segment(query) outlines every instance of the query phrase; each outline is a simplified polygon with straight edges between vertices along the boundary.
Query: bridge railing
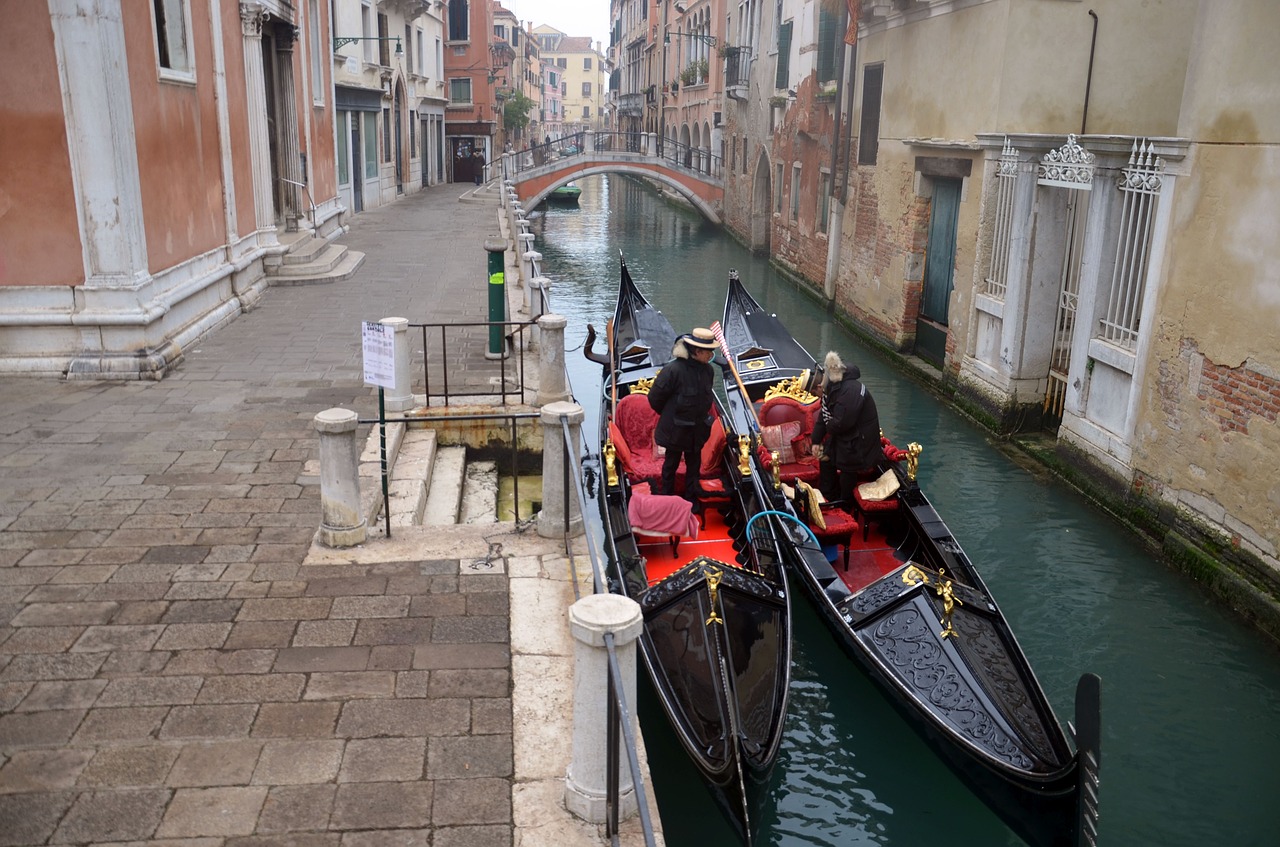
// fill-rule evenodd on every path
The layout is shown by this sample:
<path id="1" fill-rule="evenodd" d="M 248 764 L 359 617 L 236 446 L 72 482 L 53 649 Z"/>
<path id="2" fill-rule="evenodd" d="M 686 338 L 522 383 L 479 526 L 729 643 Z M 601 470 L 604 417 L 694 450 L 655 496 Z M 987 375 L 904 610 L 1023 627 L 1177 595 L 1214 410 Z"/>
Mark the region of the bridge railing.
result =
<path id="1" fill-rule="evenodd" d="M 716 177 L 722 176 L 722 157 L 714 154 L 707 148 L 699 148 L 670 139 L 659 140 L 658 148 L 659 156 L 672 167 Z"/>
<path id="2" fill-rule="evenodd" d="M 722 176 L 722 158 L 707 148 L 696 147 L 644 132 L 578 132 L 503 155 L 503 179 L 515 179 L 523 172 L 551 164 L 584 158 L 601 153 L 625 153 L 657 157 L 674 169 L 717 178 Z"/>

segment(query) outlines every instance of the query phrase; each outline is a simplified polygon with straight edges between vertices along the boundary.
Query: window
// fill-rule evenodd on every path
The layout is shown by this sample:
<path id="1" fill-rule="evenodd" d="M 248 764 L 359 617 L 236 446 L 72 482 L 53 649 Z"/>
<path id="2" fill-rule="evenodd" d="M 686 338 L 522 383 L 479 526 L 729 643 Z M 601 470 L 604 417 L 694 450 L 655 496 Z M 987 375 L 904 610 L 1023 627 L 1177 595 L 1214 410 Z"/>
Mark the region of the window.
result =
<path id="1" fill-rule="evenodd" d="M 819 179 L 819 188 L 817 202 L 817 212 L 816 227 L 818 232 L 827 234 L 828 230 L 830 205 L 830 173 L 825 169 L 821 169 Z"/>
<path id="2" fill-rule="evenodd" d="M 310 55 L 311 96 L 315 105 L 323 105 L 325 98 L 325 91 L 321 59 L 320 21 L 318 5 L 318 0 L 309 0 L 307 20 L 308 40 L 308 51 Z"/>
<path id="3" fill-rule="evenodd" d="M 370 111 L 362 113 L 364 118 L 364 130 L 363 135 L 365 151 L 364 157 L 365 165 L 365 177 L 371 179 L 376 179 L 379 174 L 379 169 L 377 157 L 377 148 L 378 144 L 377 133 L 377 112 Z"/>
<path id="4" fill-rule="evenodd" d="M 729 172 L 737 171 L 736 170 L 737 139 L 735 135 L 732 139 L 730 146 L 730 153 Z"/>
<path id="5" fill-rule="evenodd" d="M 837 50 L 843 46 L 843 39 L 837 37 L 838 22 L 834 14 L 821 6 L 819 13 L 817 72 L 817 79 L 820 84 L 835 81 L 836 77 L 836 68 L 838 55 Z"/>
<path id="6" fill-rule="evenodd" d="M 392 161 L 392 145 L 391 122 L 390 108 L 383 108 L 382 113 L 383 139 L 383 161 L 388 162 Z"/>
<path id="7" fill-rule="evenodd" d="M 385 67 L 390 67 L 391 63 L 389 32 L 389 23 L 387 15 L 379 13 L 377 17 L 378 25 L 378 32 L 379 64 Z"/>
<path id="8" fill-rule="evenodd" d="M 790 197 L 790 218 L 791 222 L 798 222 L 798 216 L 800 205 L 801 171 L 801 164 L 793 164 Z"/>
<path id="9" fill-rule="evenodd" d="M 449 80 L 450 94 L 450 104 L 455 105 L 461 104 L 468 105 L 472 103 L 472 90 L 471 86 L 472 82 L 470 78 L 464 77 L 462 78 L 452 78 Z"/>
<path id="10" fill-rule="evenodd" d="M 781 214 L 783 203 L 784 182 L 783 181 L 784 173 L 782 164 L 776 164 L 775 171 L 774 213 Z"/>
<path id="11" fill-rule="evenodd" d="M 583 61 L 583 69 L 589 71 L 592 69 L 592 58 L 586 57 Z"/>
<path id="12" fill-rule="evenodd" d="M 372 63 L 374 58 L 373 50 L 376 43 L 373 39 L 372 9 L 369 2 L 364 2 L 361 8 L 361 28 L 363 51 L 363 60 L 368 63 Z"/>
<path id="13" fill-rule="evenodd" d="M 779 27 L 778 36 L 778 44 L 777 67 L 775 82 L 775 89 L 787 89 L 789 85 L 789 67 L 790 49 L 793 23 L 789 21 Z"/>
<path id="14" fill-rule="evenodd" d="M 424 44 L 424 35 L 422 29 L 416 30 L 416 66 L 420 75 L 427 76 L 427 69 L 425 61 Z"/>
<path id="15" fill-rule="evenodd" d="M 745 135 L 742 139 L 742 157 L 741 162 L 743 175 L 748 173 L 748 139 Z"/>
<path id="16" fill-rule="evenodd" d="M 592 84 L 589 82 L 583 82 L 582 85 L 582 96 L 587 97 L 592 97 Z"/>
<path id="17" fill-rule="evenodd" d="M 877 160 L 883 71 L 883 63 L 864 67 L 863 98 L 859 130 L 858 165 L 875 165 Z"/>
<path id="18" fill-rule="evenodd" d="M 469 0 L 449 0 L 448 29 L 448 41 L 469 41 Z"/>
<path id="19" fill-rule="evenodd" d="M 582 116 L 584 120 L 591 117 L 591 106 L 582 106 Z"/>
<path id="20" fill-rule="evenodd" d="M 414 45 L 412 29 L 407 23 L 404 28 L 404 52 L 406 64 L 406 73 L 411 74 L 415 72 L 414 55 Z"/>
<path id="21" fill-rule="evenodd" d="M 438 37 L 435 41 L 436 67 L 436 78 L 443 78 L 443 49 L 441 41 Z"/>
<path id="22" fill-rule="evenodd" d="M 162 71 L 171 71 L 185 76 L 190 75 L 193 69 L 188 48 L 187 31 L 187 0 L 153 0 L 153 7 L 158 63 Z"/>
<path id="23" fill-rule="evenodd" d="M 409 129 L 409 150 L 411 159 L 418 159 L 417 150 L 416 133 L 417 115 L 416 111 L 410 110 L 409 115 L 408 127 Z"/>
<path id="24" fill-rule="evenodd" d="M 556 59 L 557 66 L 563 69 L 567 69 L 567 58 L 563 57 Z"/>

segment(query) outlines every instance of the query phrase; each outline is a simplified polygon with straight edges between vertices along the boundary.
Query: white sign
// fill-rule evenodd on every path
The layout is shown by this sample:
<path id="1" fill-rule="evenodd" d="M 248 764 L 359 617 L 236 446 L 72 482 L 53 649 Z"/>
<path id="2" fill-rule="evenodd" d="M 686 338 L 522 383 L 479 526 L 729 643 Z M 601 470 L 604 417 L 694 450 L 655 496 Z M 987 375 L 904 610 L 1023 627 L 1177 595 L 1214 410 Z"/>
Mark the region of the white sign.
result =
<path id="1" fill-rule="evenodd" d="M 362 322 L 363 376 L 365 383 L 385 388 L 394 389 L 396 383 L 395 374 L 394 327 L 376 322 Z"/>

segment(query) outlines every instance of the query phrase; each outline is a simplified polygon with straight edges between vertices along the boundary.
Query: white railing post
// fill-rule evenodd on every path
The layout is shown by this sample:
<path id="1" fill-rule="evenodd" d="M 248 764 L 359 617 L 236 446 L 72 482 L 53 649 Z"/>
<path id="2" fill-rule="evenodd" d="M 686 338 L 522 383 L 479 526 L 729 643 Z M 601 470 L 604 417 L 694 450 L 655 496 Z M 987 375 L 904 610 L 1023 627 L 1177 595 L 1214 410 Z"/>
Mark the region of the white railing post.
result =
<path id="1" fill-rule="evenodd" d="M 332 408 L 316 414 L 314 424 L 319 434 L 319 453 L 322 517 L 317 539 L 328 547 L 351 547 L 365 542 L 367 537 L 367 522 L 361 511 L 359 481 L 359 450 L 356 443 L 358 416 L 354 411 L 338 408 Z"/>
<path id="2" fill-rule="evenodd" d="M 390 317 L 379 320 L 380 324 L 393 327 L 394 335 L 394 348 L 395 386 L 385 393 L 385 407 L 388 412 L 398 412 L 411 409 L 414 404 L 411 388 L 409 342 L 407 333 L 409 321 L 405 318 L 399 317 Z"/>
<path id="3" fill-rule="evenodd" d="M 596 152 L 595 145 L 595 138 L 596 134 L 594 130 L 585 130 L 583 133 L 583 152 L 585 156 L 590 157 Z"/>
<path id="4" fill-rule="evenodd" d="M 574 468 L 577 464 L 581 426 L 585 413 L 580 405 L 568 401 L 548 404 L 540 408 L 540 418 L 543 428 L 543 486 L 542 509 L 538 514 L 537 533 L 543 538 L 565 538 L 566 514 L 569 518 L 568 536 L 581 535 L 585 526 L 576 500 L 565 488 L 565 467 L 568 462 L 570 486 L 574 483 Z M 572 460 L 565 448 L 562 415 L 567 419 L 574 454 Z"/>
<path id="5" fill-rule="evenodd" d="M 522 268 L 522 274 L 525 281 L 530 282 L 540 274 L 539 265 L 543 255 L 538 251 L 531 249 L 532 236 L 530 236 L 530 249 L 523 253 L 523 258 L 525 263 Z M 525 306 L 530 307 L 529 294 L 527 287 L 525 295 L 526 301 Z"/>
<path id="6" fill-rule="evenodd" d="M 572 757 L 566 773 L 564 799 L 570 812 L 591 823 L 606 822 L 608 777 L 607 768 L 607 707 L 609 663 L 605 635 L 611 632 L 621 676 L 620 687 L 634 729 L 636 694 L 636 641 L 643 629 L 643 615 L 637 602 L 618 594 L 604 593 L 585 596 L 569 608 L 570 631 L 574 639 L 574 684 Z M 639 811 L 635 788 L 624 747 L 619 757 L 618 801 L 620 818 L 630 817 Z M 622 748 L 624 735 L 618 732 L 618 742 Z"/>
<path id="7" fill-rule="evenodd" d="M 548 313 L 535 318 L 540 333 L 538 342 L 539 360 L 539 378 L 538 405 L 542 406 L 569 400 L 571 395 L 567 388 L 565 361 L 564 332 L 568 319 L 562 315 Z"/>

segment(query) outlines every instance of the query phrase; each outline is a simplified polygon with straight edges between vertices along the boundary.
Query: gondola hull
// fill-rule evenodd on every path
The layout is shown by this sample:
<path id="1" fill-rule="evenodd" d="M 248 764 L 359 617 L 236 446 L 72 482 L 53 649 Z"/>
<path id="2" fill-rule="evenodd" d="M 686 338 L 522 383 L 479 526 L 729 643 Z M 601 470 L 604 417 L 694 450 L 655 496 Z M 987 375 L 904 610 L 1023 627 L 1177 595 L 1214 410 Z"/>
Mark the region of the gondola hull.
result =
<path id="1" fill-rule="evenodd" d="M 1036 847 L 1091 844 L 1096 833 L 1097 733 L 1079 734 L 1075 753 L 999 608 L 964 551 L 914 479 L 915 475 L 887 454 L 878 471 L 893 470 L 900 487 L 877 513 L 858 512 L 859 524 L 833 559 L 798 550 L 793 571 L 835 638 L 901 714 L 961 779 L 1023 839 Z M 817 363 L 774 317 L 765 313 L 732 274 L 723 324 L 727 344 L 738 360 L 741 382 L 726 379 L 729 415 L 736 429 L 748 430 L 767 390 L 801 377 Z M 1097 727 L 1097 678 L 1086 674 L 1077 699 L 1077 720 Z M 775 489 L 771 494 L 775 508 L 797 512 L 796 500 Z"/>

